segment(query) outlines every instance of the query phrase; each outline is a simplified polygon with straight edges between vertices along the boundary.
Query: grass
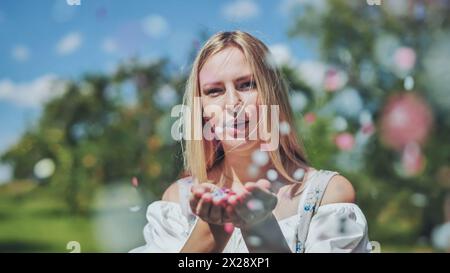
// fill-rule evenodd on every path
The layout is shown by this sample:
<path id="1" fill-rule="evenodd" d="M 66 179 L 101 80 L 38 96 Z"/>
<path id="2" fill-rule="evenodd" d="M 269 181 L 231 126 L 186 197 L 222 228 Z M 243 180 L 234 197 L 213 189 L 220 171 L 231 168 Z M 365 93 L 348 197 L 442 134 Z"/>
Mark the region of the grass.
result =
<path id="1" fill-rule="evenodd" d="M 68 241 L 78 241 L 82 246 L 82 250 L 88 252 L 94 252 L 98 250 L 94 241 L 90 217 L 83 216 L 71 215 L 67 210 L 63 202 L 52 196 L 43 189 L 37 188 L 31 181 L 21 181 L 2 186 L 0 193 L 0 220 L 2 224 L 0 226 L 0 252 L 70 252 L 66 248 Z"/>
<path id="2" fill-rule="evenodd" d="M 144 243 L 142 233 L 142 229 L 145 223 L 145 208 L 135 213 L 130 212 L 128 206 L 118 207 L 115 199 L 107 201 L 112 205 L 107 208 L 91 208 L 89 213 L 85 215 L 74 214 L 70 212 L 62 199 L 48 187 L 40 187 L 30 181 L 19 181 L 0 186 L 0 252 L 72 252 L 66 248 L 69 241 L 76 241 L 80 243 L 82 252 L 125 252 Z"/>

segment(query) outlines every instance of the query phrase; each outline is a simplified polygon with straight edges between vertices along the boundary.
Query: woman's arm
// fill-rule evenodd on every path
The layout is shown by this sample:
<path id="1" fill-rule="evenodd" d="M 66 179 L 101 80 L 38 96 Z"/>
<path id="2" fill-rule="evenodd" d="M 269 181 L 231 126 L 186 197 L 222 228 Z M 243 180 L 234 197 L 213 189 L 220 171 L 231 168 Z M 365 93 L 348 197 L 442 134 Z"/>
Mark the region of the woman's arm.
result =
<path id="1" fill-rule="evenodd" d="M 241 229 L 244 240 L 250 252 L 291 252 L 289 247 L 274 215 L 271 212 L 271 214 L 258 223 L 245 227 L 245 224 Z M 354 203 L 355 199 L 355 192 L 350 182 L 344 177 L 339 175 L 332 178 L 324 194 L 321 205 L 333 203 Z M 264 200 L 264 191 L 261 191 L 260 188 L 252 188 L 260 193 L 258 197 Z M 256 246 L 254 243 L 253 236 L 256 236 L 258 243 Z"/>
<path id="2" fill-rule="evenodd" d="M 248 227 L 242 227 L 241 230 L 244 240 L 250 253 L 259 253 L 263 252 L 280 253 L 290 253 L 291 251 L 280 228 L 278 223 L 274 215 L 270 214 L 269 216 L 260 222 Z"/>
<path id="3" fill-rule="evenodd" d="M 183 253 L 189 252 L 188 253 L 196 252 L 205 253 L 211 253 L 222 252 L 229 240 L 231 236 L 225 232 L 223 226 L 211 224 L 206 222 L 201 219 L 198 219 L 196 224 L 184 246 L 183 247 L 180 252 Z"/>
<path id="4" fill-rule="evenodd" d="M 273 210 L 277 203 L 277 199 L 276 195 L 269 191 L 270 186 L 270 182 L 264 179 L 262 179 L 255 183 L 250 182 L 245 185 L 245 190 L 236 196 L 232 196 L 228 200 L 230 204 L 227 208 L 227 213 L 235 225 L 239 226 L 249 252 L 278 252 L 287 253 L 291 252 L 279 225 L 273 213 Z"/>
<path id="5" fill-rule="evenodd" d="M 231 236 L 225 232 L 223 225 L 218 225 L 209 223 L 199 218 L 198 219 L 192 231 L 180 252 L 185 253 L 200 252 L 204 253 L 211 252 L 222 252 Z M 166 201 L 180 203 L 179 196 L 179 189 L 177 183 L 173 183 L 165 192 L 161 200 Z M 210 203 L 207 197 L 205 200 L 201 194 L 196 200 L 191 200 L 190 205 L 197 207 L 199 212 L 210 211 L 211 201 Z"/>

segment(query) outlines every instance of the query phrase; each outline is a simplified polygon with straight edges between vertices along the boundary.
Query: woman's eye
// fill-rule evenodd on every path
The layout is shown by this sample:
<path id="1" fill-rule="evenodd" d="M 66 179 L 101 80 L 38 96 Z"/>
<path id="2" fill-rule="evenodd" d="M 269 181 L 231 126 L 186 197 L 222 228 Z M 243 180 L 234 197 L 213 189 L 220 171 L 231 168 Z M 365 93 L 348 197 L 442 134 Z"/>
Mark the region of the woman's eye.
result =
<path id="1" fill-rule="evenodd" d="M 243 90 L 250 90 L 255 88 L 256 86 L 256 85 L 255 81 L 248 81 L 244 82 L 240 84 L 238 89 Z"/>
<path id="2" fill-rule="evenodd" d="M 206 94 L 208 95 L 215 96 L 219 94 L 221 91 L 222 93 L 222 89 L 218 88 L 211 88 L 213 89 L 206 90 Z"/>

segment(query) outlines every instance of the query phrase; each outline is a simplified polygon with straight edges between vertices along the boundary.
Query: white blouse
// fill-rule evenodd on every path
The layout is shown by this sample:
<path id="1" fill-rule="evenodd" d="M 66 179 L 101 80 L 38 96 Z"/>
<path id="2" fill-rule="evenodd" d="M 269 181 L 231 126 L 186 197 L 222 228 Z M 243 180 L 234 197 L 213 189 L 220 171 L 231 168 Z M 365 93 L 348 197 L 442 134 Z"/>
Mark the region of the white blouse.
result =
<path id="1" fill-rule="evenodd" d="M 305 252 L 370 252 L 372 248 L 368 238 L 368 231 L 367 222 L 364 215 L 358 206 L 352 203 L 334 203 L 320 206 L 311 220 L 305 245 Z M 186 208 L 182 208 L 181 204 L 165 201 L 156 201 L 148 206 L 146 217 L 148 221 L 143 232 L 146 244 L 129 252 L 136 253 L 145 252 L 149 253 L 172 252 L 179 252 L 182 248 L 187 240 L 194 226 L 197 219 L 194 215 L 187 213 Z M 298 218 L 296 214 L 292 216 L 278 221 L 281 230 L 292 252 L 295 252 L 296 237 L 295 234 L 298 223 Z M 249 253 L 239 228 L 235 228 L 223 252 L 226 253 Z M 305 201 L 301 199 L 300 202 Z"/>

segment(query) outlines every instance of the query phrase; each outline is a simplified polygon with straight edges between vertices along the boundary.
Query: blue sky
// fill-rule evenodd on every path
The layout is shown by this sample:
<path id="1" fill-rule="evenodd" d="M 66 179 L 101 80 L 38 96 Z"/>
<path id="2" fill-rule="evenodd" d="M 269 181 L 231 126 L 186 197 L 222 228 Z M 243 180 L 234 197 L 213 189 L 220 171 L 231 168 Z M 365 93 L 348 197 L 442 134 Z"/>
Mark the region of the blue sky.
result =
<path id="1" fill-rule="evenodd" d="M 205 29 L 210 33 L 223 30 L 241 29 L 253 33 L 270 46 L 278 45 L 278 50 L 299 60 L 311 58 L 316 54 L 313 48 L 301 40 L 288 40 L 286 33 L 291 21 L 286 11 L 292 3 L 302 1 L 298 0 L 267 1 L 249 0 L 214 1 L 208 0 L 170 0 L 160 1 L 138 0 L 129 1 L 115 0 L 79 0 L 81 5 L 68 5 L 68 1 L 76 2 L 78 0 L 0 0 L 0 152 L 4 150 L 20 136 L 27 124 L 32 124 L 39 116 L 41 103 L 52 96 L 49 86 L 51 80 L 62 77 L 76 79 L 88 72 L 110 72 L 118 62 L 134 55 L 147 59 L 167 57 L 176 65 L 181 67 L 187 65 L 187 55 L 200 31 Z M 0 180 L 8 174 L 6 168 L 0 166 Z"/>

